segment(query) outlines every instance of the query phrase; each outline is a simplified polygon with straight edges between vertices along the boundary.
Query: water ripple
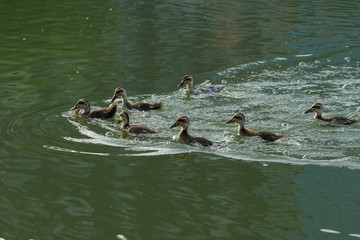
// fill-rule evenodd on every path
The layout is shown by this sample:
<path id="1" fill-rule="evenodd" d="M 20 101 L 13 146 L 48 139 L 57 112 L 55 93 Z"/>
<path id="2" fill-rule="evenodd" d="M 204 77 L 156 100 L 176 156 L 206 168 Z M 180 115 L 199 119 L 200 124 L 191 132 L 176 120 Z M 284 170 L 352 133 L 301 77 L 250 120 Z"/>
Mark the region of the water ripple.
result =
<path id="1" fill-rule="evenodd" d="M 322 101 L 325 106 L 327 112 L 351 112 L 351 117 L 358 118 L 356 108 L 358 99 L 353 98 L 359 82 L 359 72 L 352 66 L 323 65 L 311 70 L 304 71 L 300 66 L 283 67 L 279 70 L 271 70 L 264 68 L 264 64 L 272 65 L 283 60 L 275 59 L 271 61 L 260 61 L 231 68 L 218 74 L 226 77 L 227 81 L 224 91 L 211 96 L 194 96 L 186 97 L 185 92 L 181 90 L 165 95 L 154 95 L 132 96 L 134 100 L 139 99 L 150 102 L 160 100 L 166 100 L 163 109 L 155 112 L 131 112 L 132 122 L 139 122 L 162 132 L 152 136 L 122 134 L 116 121 L 92 120 L 75 116 L 69 112 L 63 112 L 60 118 L 65 119 L 73 126 L 64 131 L 63 140 L 70 143 L 77 143 L 75 148 L 59 140 L 55 131 L 50 137 L 61 144 L 46 144 L 41 145 L 46 149 L 76 154 L 82 154 L 102 156 L 150 156 L 198 152 L 217 155 L 231 159 L 252 161 L 277 162 L 296 164 L 311 164 L 329 166 L 345 166 L 351 168 L 359 168 L 358 150 L 351 147 L 353 142 L 359 140 L 356 133 L 360 131 L 357 126 L 333 126 L 317 121 L 311 120 L 312 116 L 302 114 L 314 101 Z M 236 126 L 223 124 L 237 111 L 245 112 L 247 119 L 247 126 L 256 130 L 267 130 L 290 136 L 274 143 L 267 143 L 257 139 L 249 138 L 243 138 L 236 136 Z M 179 144 L 177 139 L 172 137 L 179 131 L 167 129 L 178 115 L 187 115 L 191 118 L 190 133 L 194 135 L 201 135 L 215 142 L 217 146 L 207 149 Z M 14 122 L 19 128 L 25 123 L 25 119 L 39 116 L 44 109 L 40 109 Z M 243 71 L 250 69 L 251 73 L 245 79 L 236 77 Z M 47 134 L 42 129 L 34 130 L 34 134 L 40 136 Z M 43 118 L 50 123 L 55 119 L 50 116 Z M 344 84 L 353 85 L 344 92 Z M 98 151 L 89 150 L 89 145 L 94 146 Z M 339 102 L 339 93 L 341 91 L 343 102 Z M 329 82 L 324 85 L 324 78 Z M 101 146 L 108 146 L 105 151 Z"/>

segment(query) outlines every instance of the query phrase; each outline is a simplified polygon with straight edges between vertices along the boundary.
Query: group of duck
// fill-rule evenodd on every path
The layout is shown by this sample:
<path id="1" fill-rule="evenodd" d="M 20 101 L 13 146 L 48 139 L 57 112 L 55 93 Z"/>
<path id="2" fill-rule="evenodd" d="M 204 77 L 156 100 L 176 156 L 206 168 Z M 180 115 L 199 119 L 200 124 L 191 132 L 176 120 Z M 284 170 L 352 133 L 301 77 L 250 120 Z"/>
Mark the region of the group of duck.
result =
<path id="1" fill-rule="evenodd" d="M 75 113 L 80 113 L 90 118 L 99 118 L 104 119 L 114 117 L 117 111 L 118 103 L 116 99 L 120 97 L 122 98 L 122 109 L 145 111 L 155 110 L 161 108 L 163 102 L 161 101 L 153 103 L 137 102 L 133 103 L 128 101 L 125 89 L 121 87 L 117 87 L 111 100 L 112 104 L 107 108 L 101 108 L 90 111 L 90 104 L 85 98 L 81 98 L 72 109 Z M 188 129 L 190 122 L 189 118 L 186 116 L 179 116 L 174 123 L 169 128 L 182 127 L 177 137 L 185 143 L 191 145 L 200 145 L 204 147 L 208 147 L 213 145 L 213 142 L 203 137 L 195 137 L 188 134 Z M 239 112 L 234 114 L 232 118 L 225 123 L 238 123 L 238 135 L 247 136 L 255 136 L 268 141 L 275 141 L 287 136 L 264 131 L 256 131 L 244 127 L 245 117 L 243 113 Z M 345 125 L 349 125 L 360 122 L 360 119 L 350 119 L 339 116 L 326 117 L 322 115 L 323 111 L 323 105 L 320 103 L 315 103 L 303 113 L 315 112 L 315 118 L 329 123 Z M 129 114 L 126 110 L 120 111 L 120 118 L 118 122 L 121 126 L 121 129 L 130 133 L 143 134 L 151 134 L 158 133 L 160 132 L 139 124 L 134 124 L 130 125 L 130 118 Z M 193 87 L 193 77 L 190 75 L 184 75 L 178 87 L 186 86 L 186 91 L 191 94 L 209 94 L 218 92 L 222 90 L 224 85 L 204 86 L 196 88 Z"/>

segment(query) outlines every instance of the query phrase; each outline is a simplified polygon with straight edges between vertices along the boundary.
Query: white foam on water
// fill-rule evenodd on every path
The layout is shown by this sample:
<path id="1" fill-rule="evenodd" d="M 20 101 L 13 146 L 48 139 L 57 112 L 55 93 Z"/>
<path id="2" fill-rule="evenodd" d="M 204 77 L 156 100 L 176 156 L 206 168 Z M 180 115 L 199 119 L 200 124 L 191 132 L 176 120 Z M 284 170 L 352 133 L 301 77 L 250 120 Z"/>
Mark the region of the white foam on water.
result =
<path id="1" fill-rule="evenodd" d="M 329 233 L 334 234 L 342 234 L 338 231 L 329 229 L 320 229 L 321 232 Z"/>

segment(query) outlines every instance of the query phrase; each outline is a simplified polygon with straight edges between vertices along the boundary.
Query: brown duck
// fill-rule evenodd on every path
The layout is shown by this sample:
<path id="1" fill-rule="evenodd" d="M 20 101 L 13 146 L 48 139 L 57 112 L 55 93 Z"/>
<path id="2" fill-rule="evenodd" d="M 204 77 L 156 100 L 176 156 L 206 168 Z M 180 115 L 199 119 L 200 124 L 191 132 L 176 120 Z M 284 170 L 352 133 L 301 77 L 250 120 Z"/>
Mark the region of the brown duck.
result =
<path id="1" fill-rule="evenodd" d="M 242 113 L 238 112 L 232 118 L 225 123 L 231 123 L 236 122 L 238 125 L 238 135 L 247 136 L 251 136 L 249 137 L 256 136 L 268 141 L 274 141 L 285 137 L 287 137 L 283 135 L 279 135 L 269 132 L 259 131 L 255 131 L 244 127 L 245 120 L 245 116 Z"/>
<path id="2" fill-rule="evenodd" d="M 159 133 L 158 131 L 151 129 L 145 126 L 140 124 L 136 124 L 130 125 L 130 119 L 129 115 L 127 111 L 123 111 L 121 112 L 120 113 L 120 119 L 118 122 L 119 124 L 122 123 L 121 128 L 121 129 L 126 131 L 130 133 L 134 133 L 138 134 L 142 133 L 143 134 L 150 134 Z"/>
<path id="3" fill-rule="evenodd" d="M 111 102 L 114 102 L 119 96 L 122 98 L 122 102 L 123 108 L 126 108 L 130 110 L 135 109 L 142 111 L 146 111 L 158 109 L 162 106 L 162 101 L 156 102 L 152 104 L 148 103 L 139 102 L 133 103 L 127 100 L 126 90 L 121 87 L 117 87 L 114 92 Z"/>
<path id="4" fill-rule="evenodd" d="M 181 129 L 178 135 L 179 139 L 185 143 L 190 145 L 194 145 L 199 144 L 204 147 L 208 147 L 213 145 L 213 143 L 209 140 L 206 139 L 202 137 L 198 137 L 190 136 L 188 133 L 188 129 L 190 122 L 189 118 L 185 116 L 179 116 L 174 124 L 169 127 L 172 128 L 180 126 L 182 128 Z"/>
<path id="5" fill-rule="evenodd" d="M 359 120 L 344 118 L 346 117 L 336 116 L 326 117 L 322 116 L 323 110 L 323 105 L 320 103 L 314 103 L 310 108 L 303 113 L 306 113 L 315 112 L 315 116 L 314 118 L 331 123 L 338 124 L 346 125 L 350 125 L 355 123 L 360 122 L 360 119 L 357 119 Z"/>
<path id="6" fill-rule="evenodd" d="M 204 86 L 196 88 L 193 87 L 193 77 L 190 75 L 184 75 L 181 82 L 178 86 L 179 87 L 186 85 L 186 88 L 187 92 L 197 94 L 206 94 L 218 92 L 225 86 L 221 85 L 209 86 Z"/>
<path id="7" fill-rule="evenodd" d="M 81 98 L 71 110 L 74 110 L 76 114 L 77 112 L 78 114 L 81 110 L 82 112 L 82 114 L 88 117 L 93 118 L 112 118 L 116 114 L 118 103 L 116 102 L 111 104 L 108 108 L 102 108 L 93 110 L 95 111 L 90 112 L 90 105 L 88 101 L 84 98 Z"/>

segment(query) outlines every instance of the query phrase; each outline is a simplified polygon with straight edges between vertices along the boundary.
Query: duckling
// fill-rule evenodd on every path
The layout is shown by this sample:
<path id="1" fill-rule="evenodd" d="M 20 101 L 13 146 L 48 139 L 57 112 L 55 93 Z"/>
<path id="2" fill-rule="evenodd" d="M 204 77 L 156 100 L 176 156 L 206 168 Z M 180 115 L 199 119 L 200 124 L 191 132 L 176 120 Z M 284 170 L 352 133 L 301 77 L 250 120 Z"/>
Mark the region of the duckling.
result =
<path id="1" fill-rule="evenodd" d="M 79 113 L 82 109 L 83 111 L 83 113 L 82 114 L 88 117 L 93 118 L 112 118 L 115 114 L 117 110 L 118 103 L 116 102 L 111 104 L 108 108 L 102 108 L 93 110 L 95 111 L 90 112 L 90 105 L 88 101 L 84 98 L 81 98 L 71 110 L 73 110 L 76 112 L 74 113 Z"/>
<path id="2" fill-rule="evenodd" d="M 283 135 L 279 135 L 269 132 L 259 131 L 255 131 L 248 128 L 244 128 L 245 118 L 244 114 L 243 114 L 239 112 L 235 114 L 234 115 L 231 120 L 226 121 L 226 123 L 231 123 L 236 122 L 238 125 L 238 135 L 249 136 L 257 136 L 265 140 L 270 141 L 274 141 L 285 137 L 287 137 Z"/>
<path id="3" fill-rule="evenodd" d="M 185 143 L 190 145 L 199 144 L 204 147 L 208 147 L 213 145 L 213 143 L 209 140 L 206 139 L 202 137 L 198 137 L 190 136 L 187 131 L 189 126 L 190 122 L 189 118 L 185 116 L 179 116 L 174 124 L 169 127 L 172 128 L 179 126 L 181 127 L 181 129 L 178 135 L 179 139 L 183 141 Z"/>
<path id="4" fill-rule="evenodd" d="M 218 92 L 225 86 L 221 85 L 209 86 L 204 86 L 197 88 L 193 88 L 193 77 L 190 75 L 184 75 L 181 82 L 178 86 L 179 87 L 186 85 L 186 88 L 187 92 L 193 93 L 196 94 L 207 94 L 211 93 Z"/>
<path id="5" fill-rule="evenodd" d="M 118 122 L 119 124 L 122 123 L 121 128 L 122 129 L 130 133 L 137 133 L 137 134 L 141 133 L 148 134 L 159 133 L 158 131 L 151 129 L 145 126 L 140 124 L 136 124 L 130 125 L 130 119 L 129 115 L 127 111 L 121 111 L 120 114 L 120 119 Z"/>
<path id="6" fill-rule="evenodd" d="M 331 123 L 338 124 L 346 125 L 350 125 L 355 123 L 360 122 L 360 119 L 349 119 L 344 117 L 338 116 L 324 117 L 322 116 L 323 110 L 323 105 L 320 103 L 316 103 L 312 104 L 312 105 L 310 109 L 309 109 L 304 112 L 306 115 L 306 113 L 315 112 L 315 118 Z"/>
<path id="7" fill-rule="evenodd" d="M 142 111 L 146 111 L 158 109 L 162 106 L 162 101 L 156 102 L 152 104 L 139 102 L 133 103 L 129 102 L 127 99 L 127 97 L 125 89 L 121 87 L 117 87 L 114 92 L 111 102 L 114 102 L 118 97 L 119 95 L 122 99 L 123 104 L 123 108 L 126 108 L 130 110 L 132 109 L 136 109 Z"/>

